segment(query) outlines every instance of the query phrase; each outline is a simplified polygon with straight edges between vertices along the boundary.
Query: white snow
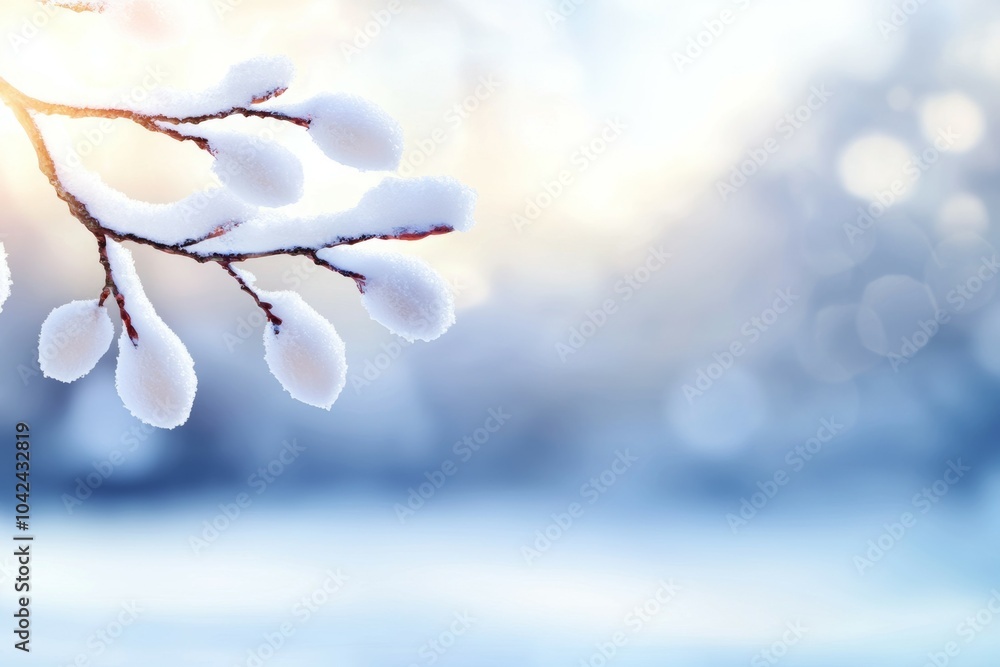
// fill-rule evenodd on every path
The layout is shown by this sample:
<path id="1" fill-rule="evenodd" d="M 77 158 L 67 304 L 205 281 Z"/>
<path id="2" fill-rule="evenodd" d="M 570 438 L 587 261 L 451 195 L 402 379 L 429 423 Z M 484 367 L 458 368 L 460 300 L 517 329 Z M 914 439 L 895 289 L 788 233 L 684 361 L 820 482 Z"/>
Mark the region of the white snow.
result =
<path id="1" fill-rule="evenodd" d="M 182 342 L 157 314 L 144 292 L 129 251 L 114 241 L 108 241 L 108 254 L 117 286 L 125 298 L 125 307 L 138 334 L 138 341 L 133 343 L 124 327 L 119 340 L 119 353 L 116 374 L 116 383 L 119 395 L 125 406 L 136 418 L 155 427 L 171 429 L 184 424 L 189 417 L 196 393 L 197 383 L 193 360 Z"/>
<path id="2" fill-rule="evenodd" d="M 0 243 L 0 313 L 4 304 L 10 294 L 11 283 L 11 276 L 7 260 L 5 249 L 2 243 Z"/>
<path id="3" fill-rule="evenodd" d="M 206 128 L 185 127 L 183 131 L 194 136 L 200 136 L 209 140 L 215 160 L 213 170 L 222 184 L 248 203 L 269 207 L 279 207 L 297 202 L 302 198 L 304 187 L 304 173 L 302 165 L 297 156 L 279 143 L 229 131 L 210 131 Z"/>
<path id="4" fill-rule="evenodd" d="M 330 158 L 342 164 L 364 170 L 396 170 L 401 158 L 403 149 L 403 134 L 401 126 L 379 106 L 361 97 L 344 93 L 331 93 L 317 96 L 300 104 L 285 106 L 277 104 L 267 107 L 280 110 L 291 115 L 310 120 L 309 134 L 318 147 Z"/>
<path id="5" fill-rule="evenodd" d="M 304 218 L 276 209 L 257 209 L 233 193 L 238 187 L 245 196 L 275 204 L 299 193 L 301 167 L 292 153 L 280 145 L 259 144 L 264 147 L 249 156 L 250 139 L 216 131 L 199 131 L 198 135 L 218 141 L 223 163 L 247 167 L 231 180 L 232 189 L 224 187 L 194 194 L 180 202 L 157 204 L 136 201 L 104 183 L 98 175 L 69 159 L 72 145 L 63 125 L 51 118 L 37 117 L 37 121 L 57 165 L 57 173 L 69 191 L 86 204 L 88 211 L 108 228 L 125 235 L 134 235 L 169 245 L 190 245 L 190 250 L 203 255 L 220 253 L 232 255 L 271 252 L 294 248 L 323 248 L 349 240 L 382 236 L 423 235 L 439 227 L 465 231 L 473 227 L 476 192 L 449 177 L 399 178 L 391 175 L 363 195 L 357 206 L 351 209 Z M 264 172 L 275 169 L 283 173 L 274 175 L 273 184 L 269 184 Z M 248 194 L 255 182 L 261 184 L 254 194 Z"/>
<path id="6" fill-rule="evenodd" d="M 213 115 L 236 108 L 248 107 L 258 100 L 269 96 L 276 91 L 287 89 L 294 75 L 294 67 L 291 60 L 283 56 L 261 56 L 233 65 L 220 82 L 204 90 L 191 91 L 161 86 L 154 88 L 142 100 L 129 98 L 125 108 L 146 115 L 181 119 Z"/>
<path id="7" fill-rule="evenodd" d="M 254 209 L 227 188 L 218 188 L 196 193 L 176 203 L 159 204 L 137 201 L 105 184 L 98 175 L 81 170 L 63 183 L 84 203 L 91 214 L 107 228 L 123 234 L 132 234 L 157 242 L 173 245 L 179 245 L 205 238 L 220 228 L 226 228 L 254 215 Z"/>
<path id="8" fill-rule="evenodd" d="M 312 308 L 295 292 L 259 292 L 260 299 L 273 305 L 273 313 L 283 321 L 277 332 L 273 326 L 267 325 L 264 330 L 265 359 L 271 372 L 293 398 L 309 405 L 329 410 L 345 386 L 347 378 L 347 366 L 344 343 L 331 323 Z M 243 277 L 252 283 L 252 276 L 243 271 Z"/>
<path id="9" fill-rule="evenodd" d="M 303 248 L 321 249 L 351 239 L 426 233 L 440 226 L 465 231 L 474 224 L 475 192 L 454 179 L 443 177 L 428 177 L 408 179 L 389 177 L 364 194 L 357 206 L 348 210 L 302 219 L 279 212 L 259 212 L 257 216 L 224 235 L 191 246 L 190 250 L 202 254 L 224 253 L 229 255 L 268 252 L 280 249 Z"/>
<path id="10" fill-rule="evenodd" d="M 55 162 L 57 174 L 67 190 L 84 203 L 92 216 L 100 220 L 103 226 L 122 234 L 139 236 L 149 240 L 170 245 L 179 245 L 205 238 L 219 229 L 252 217 L 256 210 L 226 188 L 217 188 L 195 193 L 178 202 L 159 204 L 137 201 L 106 184 L 99 175 L 86 169 L 74 156 L 71 138 L 60 120 L 42 116 L 35 117 L 47 147 Z"/>
<path id="11" fill-rule="evenodd" d="M 455 322 L 454 297 L 446 281 L 425 262 L 417 258 L 363 244 L 358 246 L 344 246 L 322 250 L 317 254 L 320 258 L 339 268 L 366 276 L 362 301 L 372 318 L 394 333 L 411 342 L 416 340 L 431 341 L 442 335 Z"/>
<path id="12" fill-rule="evenodd" d="M 88 374 L 108 350 L 114 337 L 114 326 L 106 309 L 96 299 L 70 302 L 53 310 L 42 324 L 38 347 L 40 368 L 45 376 L 67 383 L 73 382 Z"/>

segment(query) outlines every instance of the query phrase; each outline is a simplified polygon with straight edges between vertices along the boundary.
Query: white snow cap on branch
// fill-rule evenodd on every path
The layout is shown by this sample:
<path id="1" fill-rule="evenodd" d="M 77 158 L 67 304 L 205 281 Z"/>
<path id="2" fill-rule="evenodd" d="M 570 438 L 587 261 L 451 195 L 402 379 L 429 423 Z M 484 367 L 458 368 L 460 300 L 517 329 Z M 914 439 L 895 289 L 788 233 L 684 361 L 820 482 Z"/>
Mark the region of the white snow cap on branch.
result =
<path id="1" fill-rule="evenodd" d="M 365 276 L 362 302 L 372 318 L 394 333 L 411 342 L 416 340 L 431 341 L 445 333 L 455 321 L 454 296 L 446 281 L 424 261 L 418 258 L 386 250 L 361 246 L 341 246 L 322 250 L 318 254 L 319 258 L 340 269 Z"/>
<path id="2" fill-rule="evenodd" d="M 291 217 L 284 213 L 262 213 L 225 234 L 192 246 L 190 250 L 203 255 L 220 254 L 248 254 L 295 248 L 321 249 L 345 241 L 386 236 L 426 235 L 440 229 L 466 231 L 474 225 L 475 192 L 453 179 L 444 177 L 428 177 L 408 179 L 389 177 L 364 194 L 357 206 L 349 210 L 303 219 Z"/>
<path id="3" fill-rule="evenodd" d="M 340 394 L 347 382 L 347 365 L 344 343 L 331 323 L 312 308 L 295 292 L 281 291 L 277 292 L 259 292 L 260 299 L 270 305 L 273 315 L 282 320 L 281 326 L 267 325 L 264 332 L 265 359 L 271 372 L 293 398 L 309 405 L 329 410 Z M 253 277 L 245 272 L 239 273 L 252 286 Z"/>
<path id="4" fill-rule="evenodd" d="M 208 139 L 215 159 L 213 170 L 222 184 L 228 187 L 240 198 L 252 204 L 269 207 L 279 207 L 297 202 L 303 196 L 304 184 L 304 173 L 302 165 L 297 156 L 279 143 L 228 131 L 207 131 L 203 128 L 184 129 L 185 133 Z"/>
<path id="5" fill-rule="evenodd" d="M 107 247 L 113 275 L 120 294 L 124 296 L 125 306 L 138 337 L 137 341 L 132 341 L 126 326 L 118 341 L 119 354 L 116 375 L 116 382 L 119 395 L 127 409 L 136 417 L 146 423 L 160 428 L 171 429 L 184 424 L 189 417 L 196 393 L 197 383 L 193 360 L 182 342 L 157 314 L 147 297 L 137 275 L 131 253 L 115 241 L 108 241 Z"/>
<path id="6" fill-rule="evenodd" d="M 168 245 L 181 245 L 206 238 L 233 223 L 253 217 L 256 209 L 238 197 L 226 187 L 195 193 L 178 202 L 159 204 L 137 201 L 106 184 L 99 175 L 86 169 L 80 162 L 74 151 L 71 138 L 60 120 L 42 116 L 35 119 L 47 147 L 54 159 L 56 172 L 64 187 L 85 205 L 90 215 L 99 220 L 103 226 L 123 235 L 133 235 Z"/>
<path id="7" fill-rule="evenodd" d="M 309 134 L 318 147 L 331 159 L 345 165 L 364 170 L 394 170 L 398 167 L 403 151 L 403 133 L 400 124 L 376 104 L 358 96 L 345 93 L 330 93 L 320 95 L 300 103 L 286 106 L 279 103 L 270 104 L 266 108 L 309 120 Z"/>
<path id="8" fill-rule="evenodd" d="M 114 327 L 106 308 L 96 300 L 73 301 L 53 310 L 42 324 L 39 339 L 39 366 L 45 376 L 67 383 L 73 382 L 85 376 L 93 369 L 109 348 L 114 336 Z"/>
<path id="9" fill-rule="evenodd" d="M 4 304 L 10 294 L 11 283 L 11 276 L 7 260 L 7 256 L 3 244 L 0 242 L 0 313 Z"/>
<path id="10" fill-rule="evenodd" d="M 207 89 L 194 92 L 166 87 L 157 87 L 142 99 L 130 99 L 125 109 L 153 117 L 168 117 L 180 119 L 215 115 L 237 108 L 249 107 L 256 101 L 270 97 L 276 92 L 285 90 L 289 87 L 294 76 L 294 66 L 291 60 L 283 56 L 260 56 L 232 66 L 220 82 Z"/>
<path id="11" fill-rule="evenodd" d="M 217 85 L 197 93 L 158 86 L 145 95 L 114 98 L 84 94 L 84 104 L 38 100 L 4 84 L 3 95 L 35 148 L 40 169 L 77 220 L 96 237 L 107 276 L 99 301 L 74 302 L 52 311 L 41 328 L 39 358 L 45 375 L 70 382 L 92 370 L 115 335 L 104 303 L 113 294 L 122 319 L 116 374 L 119 396 L 134 416 L 158 428 L 174 428 L 188 421 L 197 389 L 194 362 L 184 345 L 156 313 L 141 285 L 131 255 L 119 242 L 130 241 L 226 269 L 265 312 L 269 324 L 264 330 L 265 362 L 286 391 L 301 402 L 329 409 L 347 384 L 345 346 L 333 326 L 294 292 L 255 292 L 252 275 L 233 268 L 233 263 L 278 255 L 305 256 L 356 281 L 371 317 L 408 341 L 437 339 L 454 323 L 454 300 L 447 283 L 422 260 L 387 251 L 379 240 L 411 241 L 473 227 L 476 192 L 448 177 L 401 178 L 390 175 L 361 196 L 352 209 L 322 212 L 295 205 L 304 195 L 303 163 L 281 143 L 238 132 L 265 118 L 303 130 L 327 157 L 357 170 L 394 170 L 399 164 L 404 144 L 400 125 L 377 105 L 351 94 L 322 94 L 301 102 L 284 104 L 283 94 L 295 75 L 290 59 L 264 56 L 233 66 Z M 213 170 L 223 185 L 166 205 L 136 201 L 84 167 L 66 125 L 84 118 L 128 121 L 148 131 L 196 146 L 214 156 Z M 133 32 L 156 38 L 173 14 L 192 20 L 186 9 L 204 0 L 48 0 L 47 4 L 104 14 Z M 9 270 L 0 244 L 0 308 L 10 292 Z"/>

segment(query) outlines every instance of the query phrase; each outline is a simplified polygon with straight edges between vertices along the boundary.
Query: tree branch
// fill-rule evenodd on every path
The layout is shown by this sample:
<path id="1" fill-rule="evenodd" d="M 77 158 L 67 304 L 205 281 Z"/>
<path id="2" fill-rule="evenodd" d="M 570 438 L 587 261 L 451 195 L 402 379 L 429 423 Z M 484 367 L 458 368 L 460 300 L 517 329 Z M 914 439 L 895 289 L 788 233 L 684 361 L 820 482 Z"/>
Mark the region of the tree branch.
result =
<path id="1" fill-rule="evenodd" d="M 309 128 L 309 120 L 270 111 L 238 107 L 221 111 L 216 114 L 184 118 L 156 115 L 146 115 L 129 110 L 81 108 L 41 101 L 25 94 L 0 76 L 0 99 L 11 109 L 35 150 L 40 171 L 45 175 L 59 198 L 66 203 L 71 214 L 95 236 L 101 261 L 106 273 L 106 281 L 99 300 L 102 305 L 112 294 L 118 304 L 124 326 L 133 343 L 139 339 L 125 306 L 125 298 L 117 288 L 107 254 L 107 240 L 130 241 L 149 246 L 166 253 L 183 256 L 201 263 L 217 262 L 237 280 L 242 290 L 251 295 L 276 329 L 282 322 L 272 311 L 271 304 L 262 301 L 258 295 L 231 266 L 232 262 L 281 255 L 308 257 L 318 265 L 354 280 L 362 294 L 365 288 L 365 276 L 341 269 L 319 258 L 317 252 L 319 248 L 295 246 L 248 253 L 228 252 L 200 253 L 191 248 L 205 241 L 221 236 L 241 223 L 234 220 L 201 238 L 190 239 L 174 244 L 160 242 L 132 233 L 124 233 L 107 226 L 91 213 L 85 203 L 65 186 L 59 176 L 55 162 L 33 115 L 60 115 L 72 118 L 100 118 L 129 120 L 150 131 L 159 133 L 179 141 L 191 141 L 203 150 L 212 151 L 209 139 L 187 135 L 173 125 L 194 124 L 235 115 L 276 119 Z M 425 231 L 394 234 L 370 234 L 336 239 L 324 247 L 356 244 L 371 240 L 416 240 L 453 231 L 452 226 L 440 225 Z M 253 102 L 263 101 L 284 93 L 283 89 L 268 92 Z"/>
<path id="2" fill-rule="evenodd" d="M 232 266 L 230 262 L 220 262 L 220 264 L 237 282 L 243 291 L 251 296 L 264 313 L 268 321 L 274 328 L 277 334 L 283 320 L 273 313 L 273 305 L 267 302 L 262 301 L 259 295 Z"/>
<path id="3" fill-rule="evenodd" d="M 97 238 L 100 260 L 105 270 L 106 282 L 98 304 L 103 306 L 109 296 L 114 295 L 118 307 L 123 325 L 133 345 L 137 344 L 139 335 L 132 323 L 131 317 L 126 308 L 125 297 L 120 291 L 114 278 L 113 271 L 107 251 L 107 237 L 102 235 Z"/>
<path id="4" fill-rule="evenodd" d="M 84 0 L 36 0 L 37 3 L 43 6 L 53 6 L 79 13 L 90 12 L 101 13 L 104 9 L 103 3 Z"/>

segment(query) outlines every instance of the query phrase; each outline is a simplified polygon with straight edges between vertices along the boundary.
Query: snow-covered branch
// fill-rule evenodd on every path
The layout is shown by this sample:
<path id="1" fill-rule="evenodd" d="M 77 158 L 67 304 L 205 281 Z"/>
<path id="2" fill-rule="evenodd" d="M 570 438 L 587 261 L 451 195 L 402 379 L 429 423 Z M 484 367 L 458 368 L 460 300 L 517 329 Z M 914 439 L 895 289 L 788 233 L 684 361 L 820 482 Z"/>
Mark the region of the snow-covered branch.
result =
<path id="1" fill-rule="evenodd" d="M 253 276 L 235 263 L 276 255 L 299 255 L 354 281 L 372 318 L 409 340 L 433 340 L 454 322 L 453 302 L 446 283 L 428 265 L 411 257 L 362 247 L 369 239 L 412 240 L 472 227 L 476 193 L 449 177 L 404 179 L 389 174 L 352 208 L 303 218 L 284 208 L 303 197 L 304 169 L 297 155 L 277 141 L 261 141 L 216 122 L 237 116 L 274 119 L 304 131 L 328 158 L 359 170 L 395 171 L 403 148 L 401 127 L 375 104 L 350 94 L 326 93 L 302 102 L 283 104 L 280 96 L 292 85 L 294 70 L 288 59 L 267 57 L 236 64 L 215 86 L 197 92 L 160 88 L 141 100 L 117 104 L 54 102 L 32 98 L 0 77 L 0 100 L 11 109 L 36 151 L 39 167 L 72 214 L 95 238 L 105 278 L 96 300 L 72 302 L 53 311 L 41 329 L 40 358 L 46 375 L 69 383 L 87 374 L 109 348 L 114 332 L 106 306 L 113 297 L 122 323 L 116 380 L 123 403 L 138 419 L 168 429 L 187 421 L 197 385 L 192 358 L 180 340 L 158 316 L 143 289 L 130 253 L 121 243 L 132 242 L 203 263 L 218 263 L 266 314 L 265 358 L 273 374 L 295 399 L 329 409 L 345 384 L 346 366 L 342 343 L 334 328 L 295 293 L 260 290 Z M 76 162 L 59 158 L 73 153 L 70 141 L 56 117 L 121 119 L 210 153 L 222 187 L 170 204 L 152 204 L 131 199 Z M 155 8 L 160 0 L 39 0 L 42 4 L 106 14 Z M 0 245 L 0 308 L 8 295 L 10 282 L 4 251 Z"/>

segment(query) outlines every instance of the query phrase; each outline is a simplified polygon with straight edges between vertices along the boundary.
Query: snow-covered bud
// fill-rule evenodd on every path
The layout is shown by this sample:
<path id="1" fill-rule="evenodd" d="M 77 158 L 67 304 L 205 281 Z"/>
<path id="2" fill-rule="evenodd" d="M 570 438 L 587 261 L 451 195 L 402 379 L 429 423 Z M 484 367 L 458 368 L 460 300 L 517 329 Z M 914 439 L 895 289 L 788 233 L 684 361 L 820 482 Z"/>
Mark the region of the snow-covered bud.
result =
<path id="1" fill-rule="evenodd" d="M 279 327 L 266 326 L 264 332 L 265 359 L 271 372 L 292 397 L 306 404 L 330 410 L 347 382 L 347 367 L 344 343 L 332 325 L 294 292 L 262 292 L 259 297 L 273 306 L 272 313 L 283 321 Z"/>
<path id="2" fill-rule="evenodd" d="M 194 401 L 197 385 L 193 360 L 182 342 L 159 318 L 155 320 L 133 320 L 137 330 L 141 332 L 139 340 L 135 344 L 124 330 L 119 339 L 119 353 L 116 371 L 116 386 L 123 403 L 133 416 L 148 424 L 159 428 L 172 429 L 183 424 L 188 420 Z"/>
<path id="3" fill-rule="evenodd" d="M 6 257 L 5 247 L 0 242 L 0 312 L 2 312 L 2 307 L 10 294 L 11 282 L 11 276 Z"/>
<path id="4" fill-rule="evenodd" d="M 127 35 L 147 45 L 158 46 L 165 46 L 181 40 L 187 35 L 188 25 L 183 5 L 187 3 L 174 0 L 103 0 L 103 14 Z"/>
<path id="5" fill-rule="evenodd" d="M 417 258 L 388 251 L 373 250 L 367 248 L 342 246 L 319 251 L 319 257 L 340 269 L 364 276 L 362 302 L 372 318 L 394 333 L 409 341 L 431 341 L 445 333 L 455 321 L 454 297 L 446 281 L 425 262 Z"/>
<path id="6" fill-rule="evenodd" d="M 211 150 L 216 157 L 213 170 L 223 184 L 246 202 L 267 207 L 278 207 L 297 202 L 303 195 L 304 174 L 301 162 L 291 151 L 274 141 L 265 141 L 237 133 L 213 133 L 210 137 Z"/>
<path id="7" fill-rule="evenodd" d="M 114 338 L 114 326 L 105 307 L 99 305 L 97 299 L 71 302 L 53 310 L 42 324 L 39 340 L 39 364 L 44 376 L 68 383 L 73 382 L 85 376 L 92 370 L 107 351 Z"/>
<path id="8" fill-rule="evenodd" d="M 369 101 L 357 96 L 342 93 L 320 95 L 295 107 L 291 112 L 310 121 L 309 134 L 318 147 L 331 159 L 348 166 L 363 170 L 395 170 L 398 166 L 403 152 L 403 134 L 401 126 L 381 108 Z"/>
<path id="9" fill-rule="evenodd" d="M 121 334 L 118 344 L 119 352 L 116 373 L 116 383 L 119 395 L 125 406 L 136 418 L 155 427 L 171 429 L 184 424 L 188 419 L 195 398 L 197 383 L 193 360 L 182 342 L 157 314 L 146 296 L 136 273 L 130 253 L 116 242 L 108 241 L 108 255 L 119 291 L 124 297 L 131 324 L 139 338 L 133 341 L 127 328 Z"/>

